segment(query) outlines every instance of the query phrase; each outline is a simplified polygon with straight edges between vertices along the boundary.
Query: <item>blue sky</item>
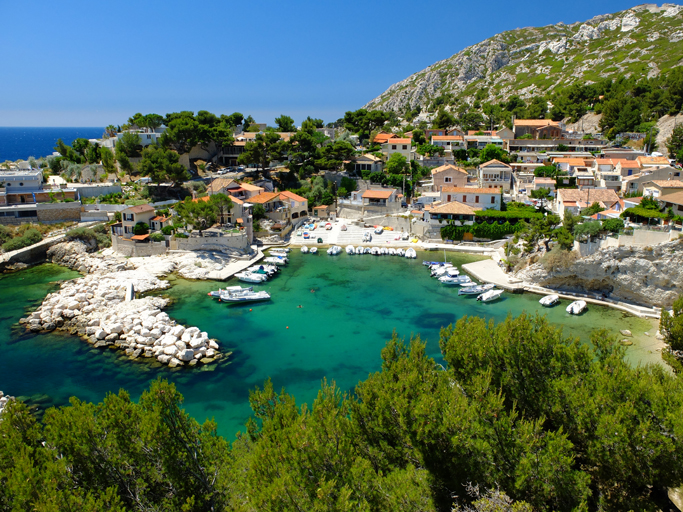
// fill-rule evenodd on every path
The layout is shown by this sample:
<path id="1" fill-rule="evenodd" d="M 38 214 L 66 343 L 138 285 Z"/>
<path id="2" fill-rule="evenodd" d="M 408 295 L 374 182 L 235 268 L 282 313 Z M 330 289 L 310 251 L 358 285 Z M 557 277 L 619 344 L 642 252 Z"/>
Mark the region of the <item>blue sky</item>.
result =
<path id="1" fill-rule="evenodd" d="M 398 81 L 473 44 L 505 30 L 563 22 L 570 23 L 633 7 L 637 2 L 604 0 L 551 2 L 530 0 L 523 2 L 491 0 L 487 2 L 387 1 L 261 1 L 257 2 L 156 0 L 115 2 L 24 0 L 16 2 L 0 1 L 0 17 L 4 20 L 0 38 L 0 126 L 102 126 L 122 123 L 135 112 L 163 114 L 183 110 L 208 110 L 218 114 L 238 111 L 270 124 L 280 113 L 292 116 L 298 123 L 308 115 L 330 121 L 360 107 Z"/>

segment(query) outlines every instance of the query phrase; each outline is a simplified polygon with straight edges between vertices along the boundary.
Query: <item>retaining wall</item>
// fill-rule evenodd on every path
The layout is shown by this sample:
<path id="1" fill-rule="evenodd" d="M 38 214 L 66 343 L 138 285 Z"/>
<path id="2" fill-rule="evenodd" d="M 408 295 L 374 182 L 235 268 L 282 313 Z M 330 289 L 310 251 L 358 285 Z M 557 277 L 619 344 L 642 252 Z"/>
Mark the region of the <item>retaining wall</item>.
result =
<path id="1" fill-rule="evenodd" d="M 199 250 L 216 251 L 221 251 L 227 249 L 232 249 L 245 250 L 249 248 L 249 242 L 246 233 L 242 233 L 229 236 L 217 237 L 201 237 L 179 238 L 175 237 L 170 240 L 170 250 L 176 250 L 195 251 Z"/>
<path id="2" fill-rule="evenodd" d="M 38 221 L 44 223 L 53 223 L 69 221 L 79 222 L 81 219 L 81 208 L 82 206 L 80 202 L 75 202 L 71 203 L 38 203 L 36 206 Z"/>
<path id="3" fill-rule="evenodd" d="M 142 257 L 165 254 L 167 250 L 167 246 L 166 242 L 152 242 L 138 243 L 130 240 L 126 240 L 121 237 L 113 236 L 112 239 L 112 246 L 113 250 L 124 256 L 133 257 Z"/>
<path id="4" fill-rule="evenodd" d="M 116 185 L 113 184 L 109 185 L 84 185 L 75 187 L 78 192 L 80 197 L 97 197 L 102 195 L 106 195 L 114 193 L 122 193 L 121 185 Z"/>
<path id="5" fill-rule="evenodd" d="M 64 241 L 65 235 L 60 235 L 55 237 L 49 238 L 31 246 L 6 253 L 0 255 L 0 270 L 5 270 L 9 266 L 19 263 L 29 264 L 43 261 L 46 257 L 47 250 L 53 246 Z"/>

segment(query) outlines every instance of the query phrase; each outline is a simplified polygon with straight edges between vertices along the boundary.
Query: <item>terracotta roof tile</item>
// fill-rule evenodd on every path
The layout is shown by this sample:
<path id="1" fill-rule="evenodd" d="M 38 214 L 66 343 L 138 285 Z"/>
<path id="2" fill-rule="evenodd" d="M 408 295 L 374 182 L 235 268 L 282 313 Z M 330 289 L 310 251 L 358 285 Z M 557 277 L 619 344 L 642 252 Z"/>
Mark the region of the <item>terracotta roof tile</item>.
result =
<path id="1" fill-rule="evenodd" d="M 551 126 L 559 127 L 559 123 L 551 120 L 543 119 L 528 119 L 530 120 L 515 119 L 514 124 L 516 126 L 536 126 L 540 127 Z"/>
<path id="2" fill-rule="evenodd" d="M 512 168 L 509 165 L 502 162 L 496 159 L 494 159 L 484 163 L 479 166 L 480 168 L 484 168 L 493 165 L 498 165 L 506 167 L 510 169 Z"/>
<path id="3" fill-rule="evenodd" d="M 494 188 L 486 188 L 464 187 L 446 187 L 442 187 L 442 192 L 451 193 L 464 193 L 495 194 L 500 194 L 502 189 L 498 187 Z"/>
<path id="4" fill-rule="evenodd" d="M 683 181 L 679 180 L 654 180 L 650 182 L 661 188 L 683 188 Z"/>
<path id="5" fill-rule="evenodd" d="M 395 144 L 411 144 L 412 140 L 408 138 L 393 138 L 386 142 L 388 143 Z"/>
<path id="6" fill-rule="evenodd" d="M 447 214 L 453 214 L 474 215 L 475 211 L 481 210 L 481 208 L 473 208 L 463 203 L 457 201 L 453 201 L 433 208 L 429 213 L 436 214 L 440 213 Z"/>
<path id="7" fill-rule="evenodd" d="M 466 170 L 460 167 L 450 164 L 445 164 L 441 166 L 434 169 L 432 169 L 431 173 L 432 175 L 443 172 L 448 171 L 455 171 L 463 173 L 466 175 L 468 174 Z"/>
<path id="8" fill-rule="evenodd" d="M 379 199 L 388 199 L 396 191 L 392 189 L 393 190 L 367 190 L 362 194 L 362 198 Z"/>
<path id="9" fill-rule="evenodd" d="M 143 205 L 133 206 L 123 210 L 124 212 L 135 213 L 142 213 L 150 211 L 154 211 L 154 207 L 148 204 Z"/>
<path id="10" fill-rule="evenodd" d="M 303 202 L 307 201 L 307 199 L 292 192 L 288 191 L 282 191 L 284 192 L 280 192 L 280 196 L 283 197 L 299 202 Z"/>
<path id="11" fill-rule="evenodd" d="M 619 201 L 619 198 L 614 190 L 604 189 L 586 189 L 582 190 L 574 189 L 559 189 L 557 193 L 559 198 L 564 202 L 584 202 L 589 204 L 589 205 L 595 202 L 603 202 L 610 205 Z"/>
<path id="12" fill-rule="evenodd" d="M 264 192 L 260 194 L 249 199 L 249 202 L 262 204 L 273 200 L 279 197 L 279 193 L 273 192 Z"/>

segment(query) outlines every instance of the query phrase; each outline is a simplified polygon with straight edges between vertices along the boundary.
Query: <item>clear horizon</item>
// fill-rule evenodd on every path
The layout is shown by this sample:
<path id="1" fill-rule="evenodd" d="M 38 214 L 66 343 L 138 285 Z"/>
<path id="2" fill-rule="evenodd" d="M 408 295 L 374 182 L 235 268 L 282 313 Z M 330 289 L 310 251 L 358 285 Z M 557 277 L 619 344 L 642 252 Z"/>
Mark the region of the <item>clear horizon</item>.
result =
<path id="1" fill-rule="evenodd" d="M 432 0 L 419 5 L 403 0 L 374 2 L 370 5 L 355 0 L 332 6 L 304 0 L 288 4 L 266 1 L 257 9 L 245 4 L 230 4 L 209 0 L 194 8 L 179 0 L 119 3 L 114 10 L 107 5 L 75 0 L 67 6 L 37 0 L 3 5 L 5 27 L 0 34 L 0 45 L 3 49 L 5 75 L 0 82 L 0 124 L 4 127 L 95 127 L 122 124 L 136 112 L 165 114 L 182 110 L 207 110 L 220 115 L 238 111 L 270 126 L 281 113 L 291 116 L 298 125 L 307 115 L 330 122 L 342 117 L 345 111 L 358 109 L 397 82 L 468 47 L 501 32 L 515 28 L 575 22 L 634 7 L 637 2 L 610 0 L 598 3 L 585 0 L 555 6 L 538 1 L 529 2 L 521 9 L 511 9 L 508 2 L 492 0 L 485 10 L 469 2 L 451 10 Z M 228 26 L 229 20 L 238 20 L 237 27 Z"/>

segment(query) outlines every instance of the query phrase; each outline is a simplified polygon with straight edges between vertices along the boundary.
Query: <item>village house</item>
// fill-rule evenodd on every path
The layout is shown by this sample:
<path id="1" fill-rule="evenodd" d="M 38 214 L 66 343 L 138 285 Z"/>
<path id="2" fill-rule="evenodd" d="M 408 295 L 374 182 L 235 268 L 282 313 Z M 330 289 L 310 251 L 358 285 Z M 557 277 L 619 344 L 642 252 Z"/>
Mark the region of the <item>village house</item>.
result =
<path id="1" fill-rule="evenodd" d="M 553 163 L 557 166 L 559 170 L 567 172 L 571 175 L 573 175 L 577 168 L 584 168 L 588 166 L 585 160 L 581 158 L 563 157 L 553 158 Z"/>
<path id="2" fill-rule="evenodd" d="M 156 216 L 150 219 L 149 225 L 151 231 L 161 231 L 164 227 L 171 226 L 172 220 L 170 216 Z"/>
<path id="3" fill-rule="evenodd" d="M 398 153 L 405 157 L 408 162 L 412 161 L 411 160 L 411 139 L 407 138 L 392 138 L 387 142 L 382 145 L 382 151 L 385 155 L 387 160 L 395 153 Z"/>
<path id="4" fill-rule="evenodd" d="M 382 131 L 381 131 L 373 138 L 372 142 L 376 144 L 383 144 L 387 143 L 389 139 L 391 139 L 398 138 L 396 134 L 388 132 Z"/>
<path id="5" fill-rule="evenodd" d="M 638 160 L 632 161 L 622 159 L 617 161 L 615 165 L 614 170 L 624 177 L 633 175 L 639 173 L 642 169 L 641 165 Z"/>
<path id="6" fill-rule="evenodd" d="M 120 223 L 116 223 L 112 225 L 112 233 L 116 235 L 121 236 L 125 239 L 131 239 L 135 236 L 134 231 L 136 225 L 141 224 L 151 225 L 151 220 L 156 216 L 154 207 L 148 204 L 143 205 L 131 206 L 121 211 L 121 215 L 122 219 Z M 147 237 L 149 235 L 137 235 L 140 240 Z"/>
<path id="7" fill-rule="evenodd" d="M 430 227 L 439 229 L 438 228 L 445 224 L 464 225 L 473 225 L 475 218 L 475 212 L 481 210 L 481 207 L 472 207 L 457 201 L 448 202 L 448 203 L 435 205 L 424 214 L 429 219 Z"/>
<path id="8" fill-rule="evenodd" d="M 671 162 L 665 157 L 643 156 L 639 156 L 635 160 L 639 165 L 642 168 L 662 167 L 666 166 L 667 167 L 671 165 Z"/>
<path id="9" fill-rule="evenodd" d="M 683 191 L 680 190 L 666 195 L 659 200 L 662 202 L 665 209 L 672 208 L 674 215 L 683 216 Z"/>
<path id="10" fill-rule="evenodd" d="M 596 183 L 595 175 L 589 171 L 580 171 L 575 174 L 576 181 L 576 185 L 581 189 L 588 188 L 594 188 Z"/>
<path id="11" fill-rule="evenodd" d="M 505 149 L 511 153 L 520 153 L 531 152 L 540 153 L 544 152 L 549 153 L 586 153 L 586 157 L 592 157 L 591 152 L 600 151 L 608 146 L 608 141 L 592 139 L 593 140 L 575 139 L 542 139 L 538 140 L 530 139 L 514 139 L 505 141 Z M 559 151 L 560 145 L 567 147 L 561 152 Z"/>
<path id="12" fill-rule="evenodd" d="M 683 191 L 683 181 L 679 180 L 656 180 L 647 182 L 643 186 L 643 196 L 649 196 L 656 199 L 660 199 L 664 196 L 682 191 Z"/>
<path id="13" fill-rule="evenodd" d="M 378 190 L 367 189 L 361 195 L 363 207 L 384 208 L 396 205 L 400 206 L 400 195 L 397 189 L 384 189 Z"/>
<path id="14" fill-rule="evenodd" d="M 482 188 L 460 187 L 442 187 L 440 198 L 442 203 L 449 203 L 453 201 L 458 201 L 472 208 L 491 209 L 500 210 L 502 198 L 502 188 Z"/>
<path id="15" fill-rule="evenodd" d="M 312 208 L 313 217 L 320 220 L 326 220 L 330 219 L 330 212 L 331 210 L 329 205 L 320 205 Z"/>
<path id="16" fill-rule="evenodd" d="M 555 197 L 556 180 L 554 178 L 540 177 L 534 177 L 533 184 L 530 190 L 538 190 L 542 188 L 549 190 L 551 196 Z"/>
<path id="17" fill-rule="evenodd" d="M 434 135 L 431 139 L 431 144 L 440 147 L 444 149 L 446 153 L 451 153 L 458 150 L 466 149 L 466 144 L 463 138 L 464 137 L 452 135 L 440 136 Z"/>
<path id="18" fill-rule="evenodd" d="M 543 119 L 533 119 L 531 120 L 513 119 L 513 126 L 514 138 L 518 139 L 523 136 L 530 135 L 535 139 L 557 139 L 561 138 L 564 127 L 562 124 L 551 120 Z"/>
<path id="19" fill-rule="evenodd" d="M 361 155 L 352 157 L 348 160 L 344 162 L 347 171 L 359 174 L 363 171 L 377 172 L 381 172 L 383 168 L 383 163 L 382 159 L 372 154 L 368 153 Z"/>
<path id="20" fill-rule="evenodd" d="M 480 150 L 484 149 L 488 145 L 494 145 L 503 148 L 505 142 L 500 137 L 494 136 L 489 136 L 465 135 L 464 138 L 467 148 L 468 149 L 472 148 Z"/>
<path id="21" fill-rule="evenodd" d="M 45 186 L 43 183 L 43 172 L 39 169 L 28 169 L 24 170 L 0 170 L 0 205 L 12 205 L 46 203 L 55 200 L 70 200 L 72 201 L 77 199 L 77 193 L 76 189 L 68 186 Z"/>
<path id="22" fill-rule="evenodd" d="M 506 191 L 510 191 L 512 180 L 512 166 L 495 159 L 479 165 L 477 169 L 478 184 L 480 188 L 501 188 Z"/>
<path id="23" fill-rule="evenodd" d="M 431 170 L 433 182 L 431 191 L 436 192 L 440 191 L 442 186 L 447 186 L 466 187 L 468 180 L 468 174 L 466 170 L 462 168 L 449 164 L 446 164 Z"/>
<path id="24" fill-rule="evenodd" d="M 307 217 L 308 215 L 308 200 L 305 198 L 289 191 L 283 191 L 279 193 L 280 199 L 284 204 L 288 204 L 289 210 L 291 213 L 291 219 L 294 220 Z"/>
<path id="25" fill-rule="evenodd" d="M 557 190 L 557 212 L 560 218 L 564 218 L 565 211 L 568 210 L 575 214 L 579 214 L 581 210 L 590 206 L 595 202 L 605 209 L 615 209 L 620 208 L 619 203 L 619 198 L 614 190 L 596 189 L 597 188 L 580 190 L 576 189 L 561 188 Z"/>
<path id="26" fill-rule="evenodd" d="M 282 201 L 278 192 L 264 192 L 249 199 L 249 203 L 255 205 L 260 203 L 263 207 L 267 218 L 277 223 L 283 224 L 289 222 L 291 219 L 291 213 L 289 209 L 289 202 L 286 203 Z"/>
<path id="27" fill-rule="evenodd" d="M 240 199 L 244 201 L 265 192 L 265 188 L 247 183 L 240 183 L 230 178 L 218 177 L 213 179 L 207 188 L 208 195 L 223 194 Z"/>
<path id="28" fill-rule="evenodd" d="M 643 191 L 643 185 L 648 182 L 658 180 L 668 180 L 681 179 L 681 170 L 670 166 L 664 167 L 644 167 L 642 172 L 622 179 L 622 194 L 628 194 L 638 193 Z"/>

